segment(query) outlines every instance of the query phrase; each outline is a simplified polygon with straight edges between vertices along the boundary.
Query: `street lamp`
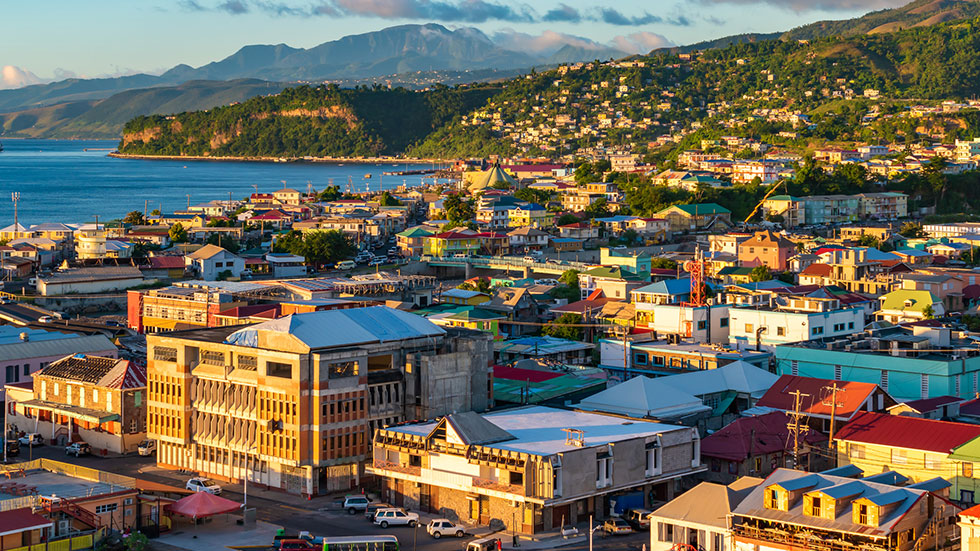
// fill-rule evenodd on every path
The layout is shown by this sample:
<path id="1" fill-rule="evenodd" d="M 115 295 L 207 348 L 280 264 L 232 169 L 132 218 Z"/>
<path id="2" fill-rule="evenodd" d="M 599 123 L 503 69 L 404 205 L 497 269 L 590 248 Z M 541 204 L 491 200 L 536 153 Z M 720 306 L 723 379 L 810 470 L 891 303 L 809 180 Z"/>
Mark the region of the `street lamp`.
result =
<path id="1" fill-rule="evenodd" d="M 602 525 L 598 525 L 594 527 L 592 525 L 593 521 L 593 517 L 591 514 L 589 517 L 589 532 L 588 536 L 589 540 L 589 551 L 593 551 L 593 536 L 594 532 L 600 529 Z"/>

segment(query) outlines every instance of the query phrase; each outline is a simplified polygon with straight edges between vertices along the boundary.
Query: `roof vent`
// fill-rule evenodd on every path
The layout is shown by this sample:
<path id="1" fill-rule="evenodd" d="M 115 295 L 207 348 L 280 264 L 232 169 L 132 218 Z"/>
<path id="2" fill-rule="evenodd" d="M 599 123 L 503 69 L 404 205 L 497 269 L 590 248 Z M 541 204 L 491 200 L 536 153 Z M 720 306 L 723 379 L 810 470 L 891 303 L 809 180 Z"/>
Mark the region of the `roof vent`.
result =
<path id="1" fill-rule="evenodd" d="M 19 335 L 20 340 L 24 342 L 28 342 L 30 340 L 29 335 L 27 332 L 21 332 Z"/>
<path id="2" fill-rule="evenodd" d="M 566 434 L 566 445 L 577 447 L 585 447 L 584 436 L 584 431 L 577 429 L 566 428 L 562 429 Z"/>

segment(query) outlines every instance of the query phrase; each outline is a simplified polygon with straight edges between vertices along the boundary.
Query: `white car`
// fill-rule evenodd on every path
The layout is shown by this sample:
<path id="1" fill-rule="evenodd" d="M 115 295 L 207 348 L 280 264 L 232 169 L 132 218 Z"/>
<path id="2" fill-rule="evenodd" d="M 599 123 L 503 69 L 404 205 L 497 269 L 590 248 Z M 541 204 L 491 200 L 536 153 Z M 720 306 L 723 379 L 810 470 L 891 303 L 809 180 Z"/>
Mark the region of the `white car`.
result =
<path id="1" fill-rule="evenodd" d="M 465 534 L 463 527 L 454 523 L 447 519 L 434 519 L 427 525 L 426 530 L 429 535 L 436 539 L 438 539 L 445 535 L 450 536 L 454 536 L 461 539 Z"/>
<path id="2" fill-rule="evenodd" d="M 20 445 L 24 446 L 33 447 L 43 445 L 43 438 L 40 433 L 29 433 L 19 438 Z"/>
<path id="3" fill-rule="evenodd" d="M 419 514 L 412 512 L 407 512 L 399 508 L 392 508 L 388 509 L 383 509 L 376 512 L 374 520 L 374 524 L 384 528 L 392 526 L 406 525 L 412 527 L 418 524 Z"/>
<path id="4" fill-rule="evenodd" d="M 359 511 L 363 511 L 367 509 L 369 502 L 368 497 L 361 495 L 347 495 L 344 500 L 343 507 L 349 514 L 354 515 Z"/>
<path id="5" fill-rule="evenodd" d="M 188 480 L 185 486 L 186 489 L 196 492 L 206 492 L 215 495 L 220 495 L 222 489 L 221 486 L 211 479 L 200 477 L 196 477 Z"/>
<path id="6" fill-rule="evenodd" d="M 153 454 L 156 450 L 156 441 L 152 440 L 144 440 L 138 444 L 137 451 L 140 456 L 149 456 Z"/>

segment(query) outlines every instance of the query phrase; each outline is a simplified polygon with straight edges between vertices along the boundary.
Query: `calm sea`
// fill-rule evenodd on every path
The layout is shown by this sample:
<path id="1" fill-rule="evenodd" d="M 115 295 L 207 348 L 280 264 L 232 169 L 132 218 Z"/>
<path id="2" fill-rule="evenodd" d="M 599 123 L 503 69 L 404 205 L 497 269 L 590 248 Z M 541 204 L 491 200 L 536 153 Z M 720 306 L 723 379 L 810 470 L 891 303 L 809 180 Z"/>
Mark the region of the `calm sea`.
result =
<path id="1" fill-rule="evenodd" d="M 189 198 L 191 205 L 217 199 L 244 198 L 254 191 L 271 192 L 286 186 L 303 191 L 311 184 L 318 191 L 331 184 L 345 188 L 350 177 L 353 191 L 392 189 L 402 185 L 413 187 L 423 184 L 422 176 L 382 176 L 382 172 L 431 167 L 427 165 L 274 163 L 141 160 L 114 159 L 106 156 L 119 142 L 107 141 L 9 140 L 2 140 L 4 151 L 0 153 L 0 228 L 12 224 L 14 215 L 11 192 L 20 192 L 19 220 L 23 225 L 50 222 L 80 223 L 93 221 L 96 215 L 102 220 L 117 219 L 134 210 L 142 211 L 146 202 L 148 211 L 159 208 L 166 212 L 186 208 Z"/>

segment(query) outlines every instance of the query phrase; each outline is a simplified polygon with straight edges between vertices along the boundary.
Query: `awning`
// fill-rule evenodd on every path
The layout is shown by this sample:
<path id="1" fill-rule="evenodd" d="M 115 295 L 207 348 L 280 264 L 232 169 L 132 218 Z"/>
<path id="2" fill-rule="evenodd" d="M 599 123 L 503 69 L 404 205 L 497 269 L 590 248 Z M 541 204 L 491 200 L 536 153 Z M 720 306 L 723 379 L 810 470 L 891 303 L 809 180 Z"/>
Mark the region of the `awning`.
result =
<path id="1" fill-rule="evenodd" d="M 82 421 L 99 424 L 107 422 L 119 420 L 119 415 L 111 412 L 52 402 L 41 400 L 29 400 L 18 403 L 23 407 L 35 409 L 41 411 L 48 411 Z"/>
<path id="2" fill-rule="evenodd" d="M 197 492 L 164 508 L 171 513 L 178 514 L 196 519 L 222 514 L 236 512 L 241 508 L 241 504 L 234 501 L 217 496 L 207 492 Z"/>

